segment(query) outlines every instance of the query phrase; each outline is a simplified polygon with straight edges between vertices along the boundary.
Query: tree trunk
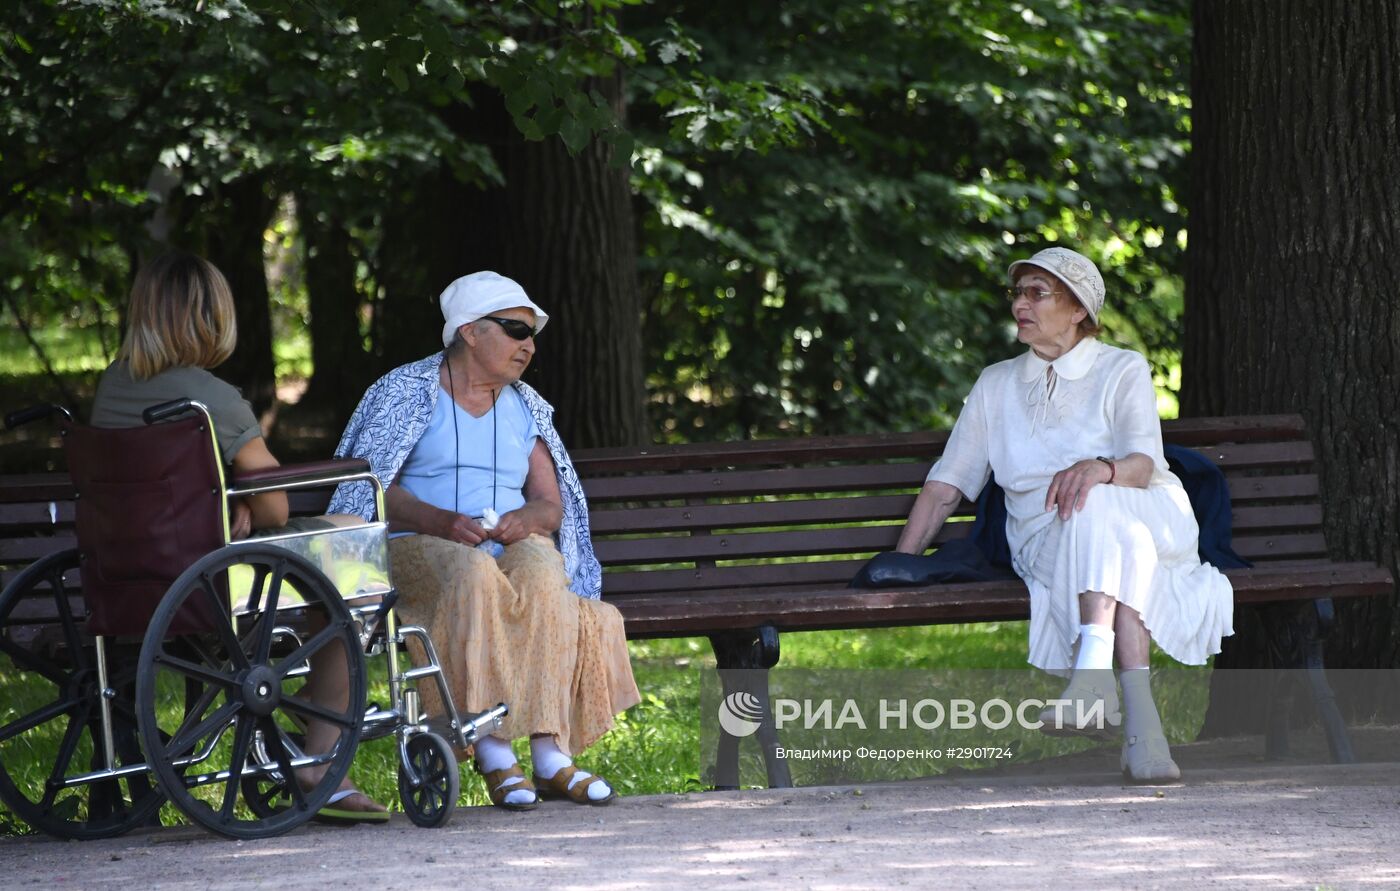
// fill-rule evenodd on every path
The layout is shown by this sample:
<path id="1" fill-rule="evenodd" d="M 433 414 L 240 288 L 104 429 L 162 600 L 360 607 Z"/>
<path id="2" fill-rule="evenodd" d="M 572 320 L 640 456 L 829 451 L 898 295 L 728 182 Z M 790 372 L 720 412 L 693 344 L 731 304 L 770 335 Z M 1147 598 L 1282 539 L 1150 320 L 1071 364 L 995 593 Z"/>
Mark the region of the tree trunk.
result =
<path id="1" fill-rule="evenodd" d="M 264 234 L 276 205 L 265 173 L 246 176 L 222 186 L 215 197 L 218 202 L 205 223 L 207 257 L 225 274 L 233 293 L 238 332 L 237 346 L 231 358 L 216 370 L 217 374 L 240 389 L 259 414 L 269 408 L 276 399 L 269 293 L 264 262 Z"/>
<path id="2" fill-rule="evenodd" d="M 474 212 L 461 215 L 458 275 L 487 268 L 516 279 L 551 318 L 538 343 L 538 352 L 525 378 L 556 406 L 555 422 L 566 443 L 574 448 L 640 444 L 651 440 L 646 422 L 641 337 L 641 295 L 637 277 L 633 209 L 627 171 L 610 165 L 611 148 L 595 139 L 573 157 L 557 137 L 534 143 L 520 137 L 506 112 L 500 94 L 482 92 L 465 124 L 477 138 L 489 137 L 506 185 L 477 193 Z M 595 85 L 622 115 L 620 78 Z"/>
<path id="3" fill-rule="evenodd" d="M 1302 413 L 1316 442 L 1328 545 L 1333 559 L 1379 561 L 1396 570 L 1400 525 L 1400 253 L 1395 242 L 1400 219 L 1400 66 L 1400 6 L 1387 0 L 1318 4 L 1301 0 L 1261 3 L 1250 0 L 1196 0 L 1193 6 L 1193 146 L 1182 397 L 1183 414 Z M 1338 602 L 1338 621 L 1328 643 L 1328 664 L 1340 667 L 1399 666 L 1400 618 L 1392 598 Z M 1255 618 L 1242 611 L 1217 667 L 1260 667 L 1263 641 Z M 1226 729 L 1229 707 L 1214 697 L 1209 729 Z"/>
<path id="4" fill-rule="evenodd" d="M 438 304 L 438 295 L 451 280 L 472 270 L 462 269 L 457 257 L 462 232 L 475 212 L 472 194 L 466 185 L 456 180 L 444 165 L 396 190 L 383 211 L 377 273 L 383 294 L 375 305 L 373 325 L 377 370 L 383 372 L 443 348 L 440 337 L 443 320 Z"/>
<path id="5" fill-rule="evenodd" d="M 316 414 L 336 418 L 342 428 L 370 380 L 366 352 L 360 330 L 361 296 L 356 288 L 355 257 L 351 250 L 351 239 L 344 221 L 309 194 L 299 194 L 297 200 L 299 223 L 305 246 L 305 271 L 311 320 L 310 331 L 313 374 L 300 403 Z"/>
<path id="6" fill-rule="evenodd" d="M 526 378 L 556 409 L 555 422 L 566 444 L 573 448 L 648 443 L 641 345 L 641 298 L 636 269 L 633 208 L 626 170 L 609 166 L 611 150 L 596 140 L 572 157 L 557 137 L 531 143 L 519 135 L 498 92 L 482 88 L 471 107 L 459 106 L 443 111 L 444 118 L 464 139 L 490 144 L 506 184 L 479 188 L 456 180 L 445 166 L 418 180 L 391 201 L 385 211 L 379 271 L 385 295 L 375 309 L 376 363 L 382 371 L 439 348 L 442 320 L 436 297 L 453 279 L 478 270 L 492 270 L 515 279 L 551 317 Z M 595 86 L 621 109 L 621 84 L 615 80 Z"/>

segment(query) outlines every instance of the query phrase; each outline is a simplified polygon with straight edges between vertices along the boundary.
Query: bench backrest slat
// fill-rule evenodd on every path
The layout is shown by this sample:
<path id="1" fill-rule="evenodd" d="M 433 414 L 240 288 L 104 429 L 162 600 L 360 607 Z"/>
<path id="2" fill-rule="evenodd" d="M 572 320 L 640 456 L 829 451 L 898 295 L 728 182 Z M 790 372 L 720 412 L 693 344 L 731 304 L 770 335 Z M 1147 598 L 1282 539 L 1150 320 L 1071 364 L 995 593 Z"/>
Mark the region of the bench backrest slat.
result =
<path id="1" fill-rule="evenodd" d="M 636 530 L 663 532 L 680 530 L 817 523 L 861 517 L 871 520 L 904 519 L 915 498 L 912 491 L 903 494 L 830 498 L 794 498 L 786 500 L 712 504 L 693 504 L 619 510 L 595 510 L 591 522 L 594 534 L 623 533 Z M 1305 522 L 1320 523 L 1320 506 L 1287 504 L 1244 507 L 1239 505 L 1317 497 L 1317 476 L 1309 474 L 1283 477 L 1241 477 L 1229 479 L 1236 529 L 1259 525 L 1293 525 Z M 43 532 L 72 525 L 74 517 L 72 501 L 53 502 L 54 513 L 50 514 L 50 501 L 0 505 L 0 529 L 10 535 L 24 531 Z M 324 512 L 328 494 L 292 493 L 292 511 L 298 515 Z M 973 505 L 964 501 L 952 516 L 971 517 Z M 1255 516 L 1276 521 L 1271 524 L 1254 520 Z M 1307 506 L 1309 513 L 1297 513 Z M 1319 519 L 1310 519 L 1315 512 Z"/>
<path id="2" fill-rule="evenodd" d="M 794 525 L 805 523 L 821 523 L 861 517 L 871 520 L 901 520 L 907 516 L 914 500 L 914 494 L 859 496 L 836 499 L 810 499 L 723 504 L 682 505 L 624 510 L 600 510 L 592 512 L 590 521 L 594 536 L 643 530 L 655 532 Z M 968 516 L 971 506 L 964 503 L 954 516 Z"/>
<path id="3" fill-rule="evenodd" d="M 42 537 L 34 536 L 0 539 L 0 564 L 15 564 L 31 562 L 56 551 L 74 547 L 78 544 L 73 528 L 70 524 L 57 534 Z"/>
<path id="4" fill-rule="evenodd" d="M 581 476 L 594 477 L 614 473 L 633 474 L 754 465 L 785 465 L 837 460 L 888 460 L 896 457 L 926 460 L 941 453 L 949 434 L 945 431 L 916 432 L 762 440 L 719 443 L 699 443 L 585 450 L 571 455 Z M 1163 422 L 1164 435 L 1170 442 L 1193 447 L 1229 443 L 1277 442 L 1306 439 L 1306 429 L 1299 415 L 1258 416 L 1182 419 Z"/>
<path id="5" fill-rule="evenodd" d="M 1309 557 L 1321 559 L 1327 556 L 1326 542 L 1321 532 L 1298 534 L 1284 534 L 1236 537 L 1233 542 L 1234 550 L 1242 557 L 1254 563 L 1265 563 L 1276 559 Z"/>
<path id="6" fill-rule="evenodd" d="M 599 504 L 622 500 L 651 500 L 860 491 L 894 487 L 921 487 L 932 462 L 928 458 L 918 461 L 903 460 L 896 463 L 846 464 L 757 469 L 712 470 L 582 478 L 590 503 Z M 1297 466 L 1313 461 L 1313 447 L 1306 441 L 1217 445 L 1195 448 L 1215 461 L 1225 472 Z"/>
<path id="7" fill-rule="evenodd" d="M 917 488 L 921 486 L 929 468 L 928 462 L 905 462 L 901 463 L 824 467 L 779 468 L 755 470 L 740 470 L 620 477 L 584 478 L 583 483 L 590 505 L 623 500 L 657 500 L 733 496 L 780 495 L 847 492 L 889 488 Z"/>
<path id="8" fill-rule="evenodd" d="M 1320 495 L 1319 479 L 1315 473 L 1299 473 L 1294 475 L 1278 476 L 1247 476 L 1226 474 L 1232 505 L 1261 501 L 1306 500 L 1316 503 Z"/>

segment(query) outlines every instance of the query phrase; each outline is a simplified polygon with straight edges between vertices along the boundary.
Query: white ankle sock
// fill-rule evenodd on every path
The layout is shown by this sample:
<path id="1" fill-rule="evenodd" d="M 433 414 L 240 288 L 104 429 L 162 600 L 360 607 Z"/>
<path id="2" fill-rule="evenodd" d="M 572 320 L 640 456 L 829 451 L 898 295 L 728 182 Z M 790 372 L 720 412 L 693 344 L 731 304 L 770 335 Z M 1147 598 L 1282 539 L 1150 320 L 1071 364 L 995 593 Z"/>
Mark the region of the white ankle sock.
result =
<path id="1" fill-rule="evenodd" d="M 559 749 L 553 735 L 531 738 L 531 752 L 535 774 L 544 779 L 552 779 L 561 769 L 573 765 L 572 759 Z M 587 788 L 588 797 L 592 800 L 601 800 L 611 794 L 611 790 L 605 781 L 600 779 Z M 579 782 L 587 779 L 593 775 L 578 768 L 568 784 L 570 789 Z"/>
<path id="2" fill-rule="evenodd" d="M 559 749 L 555 740 L 551 735 L 532 738 L 530 742 L 534 773 L 538 776 L 549 780 L 561 769 L 572 765 L 572 760 Z"/>
<path id="3" fill-rule="evenodd" d="M 1150 685 L 1150 670 L 1146 667 L 1123 669 L 1119 674 L 1122 691 L 1124 718 L 1124 733 L 1127 738 L 1136 737 L 1147 739 L 1164 736 L 1159 714 L 1153 700 Z"/>
<path id="4" fill-rule="evenodd" d="M 507 768 L 518 762 L 509 743 L 495 736 L 488 735 L 478 740 L 475 746 L 475 758 L 483 771 L 488 772 Z"/>
<path id="5" fill-rule="evenodd" d="M 1081 624 L 1080 629 L 1080 643 L 1074 671 L 1087 670 L 1103 670 L 1112 668 L 1115 635 L 1112 629 L 1106 626 L 1087 624 Z"/>
<path id="6" fill-rule="evenodd" d="M 475 758 L 483 773 L 509 768 L 518 762 L 509 743 L 497 737 L 489 735 L 479 739 L 475 745 Z M 527 789 L 509 791 L 504 800 L 510 804 L 528 804 L 535 801 L 535 795 Z M 500 783 L 497 788 L 503 788 L 523 783 L 523 777 L 511 777 Z"/>

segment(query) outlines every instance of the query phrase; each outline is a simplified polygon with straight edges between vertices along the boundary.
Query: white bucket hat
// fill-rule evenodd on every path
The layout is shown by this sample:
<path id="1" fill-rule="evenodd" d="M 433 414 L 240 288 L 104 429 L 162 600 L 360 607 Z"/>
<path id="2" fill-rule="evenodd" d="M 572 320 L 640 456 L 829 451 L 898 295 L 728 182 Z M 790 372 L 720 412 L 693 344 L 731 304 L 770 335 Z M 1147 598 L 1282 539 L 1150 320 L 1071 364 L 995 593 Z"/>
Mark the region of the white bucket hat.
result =
<path id="1" fill-rule="evenodd" d="M 491 271 L 481 271 L 458 278 L 446 287 L 438 299 L 445 321 L 442 333 L 443 347 L 451 347 L 457 328 L 498 311 L 513 308 L 528 308 L 536 314 L 535 331 L 541 331 L 550 317 L 529 298 L 523 288 L 515 281 Z"/>
<path id="2" fill-rule="evenodd" d="M 1096 324 L 1105 299 L 1106 289 L 1102 276 L 1093 262 L 1078 252 L 1062 247 L 1050 247 L 1040 251 L 1028 259 L 1015 261 L 1007 269 L 1014 284 L 1018 266 L 1033 265 L 1045 270 L 1061 281 L 1087 310 L 1092 321 Z"/>

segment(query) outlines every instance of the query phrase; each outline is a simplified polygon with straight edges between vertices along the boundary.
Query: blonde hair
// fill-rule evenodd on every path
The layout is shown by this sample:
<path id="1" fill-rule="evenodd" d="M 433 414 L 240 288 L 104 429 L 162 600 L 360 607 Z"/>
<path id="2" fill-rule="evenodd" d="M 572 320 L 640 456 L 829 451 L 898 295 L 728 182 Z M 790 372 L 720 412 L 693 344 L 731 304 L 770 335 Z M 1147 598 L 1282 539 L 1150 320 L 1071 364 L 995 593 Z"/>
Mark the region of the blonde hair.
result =
<path id="1" fill-rule="evenodd" d="M 138 272 L 130 295 L 127 332 L 117 358 L 127 360 L 133 379 L 146 380 L 172 367 L 191 366 L 209 369 L 219 365 L 232 354 L 237 336 L 233 299 L 228 282 L 220 271 L 205 259 L 185 253 L 170 253 L 155 259 Z"/>

